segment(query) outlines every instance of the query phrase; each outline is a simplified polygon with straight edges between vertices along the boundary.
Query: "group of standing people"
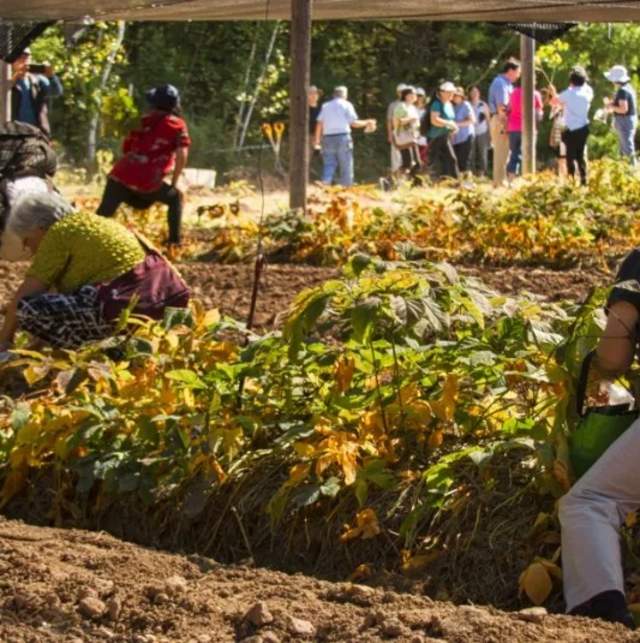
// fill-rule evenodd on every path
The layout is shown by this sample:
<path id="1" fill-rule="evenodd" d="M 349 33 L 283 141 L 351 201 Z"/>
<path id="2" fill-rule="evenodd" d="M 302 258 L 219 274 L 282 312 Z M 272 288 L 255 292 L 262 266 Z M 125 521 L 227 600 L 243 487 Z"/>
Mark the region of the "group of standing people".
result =
<path id="1" fill-rule="evenodd" d="M 397 180 L 405 176 L 411 178 L 413 184 L 419 183 L 419 174 L 424 166 L 428 165 L 434 178 L 447 177 L 456 178 L 473 173 L 483 176 L 487 171 L 489 146 L 488 127 L 488 105 L 483 101 L 478 87 L 472 87 L 468 95 L 462 87 L 458 87 L 449 81 L 443 81 L 428 102 L 425 89 L 404 84 L 397 85 L 397 99 L 389 105 L 387 111 L 387 135 L 391 151 L 391 169 L 393 178 Z"/>
<path id="2" fill-rule="evenodd" d="M 589 136 L 590 112 L 594 96 L 585 68 L 577 64 L 571 69 L 568 88 L 559 93 L 552 84 L 546 91 L 547 101 L 550 106 L 550 117 L 553 121 L 549 143 L 556 152 L 561 173 L 566 172 L 572 179 L 578 174 L 582 185 L 587 185 L 587 141 Z M 493 181 L 495 186 L 501 186 L 505 179 L 512 179 L 517 172 L 521 157 L 522 107 L 522 88 L 515 84 L 520 76 L 520 64 L 516 59 L 509 59 L 505 64 L 501 72 L 493 81 L 489 90 L 489 104 L 491 112 L 491 137 L 493 152 Z M 604 114 L 613 114 L 614 124 L 618 137 L 620 155 L 635 165 L 635 137 L 637 126 L 637 98 L 626 68 L 616 64 L 603 75 L 617 87 L 613 98 L 604 98 Z M 542 122 L 544 106 L 541 93 L 534 92 L 534 109 L 537 123 Z"/>
<path id="3" fill-rule="evenodd" d="M 390 149 L 391 182 L 407 180 L 413 185 L 421 184 L 425 168 L 433 179 L 448 178 L 468 180 L 473 176 L 491 176 L 496 187 L 509 183 L 521 172 L 524 110 L 524 92 L 520 85 L 521 65 L 516 58 L 508 58 L 489 86 L 486 102 L 479 86 L 471 86 L 468 91 L 448 80 L 442 81 L 430 97 L 423 88 L 402 83 L 397 86 L 395 99 L 389 104 L 386 113 L 386 134 Z M 559 172 L 578 178 L 584 186 L 587 182 L 587 141 L 589 134 L 590 111 L 594 95 L 584 68 L 578 65 L 571 70 L 568 87 L 560 93 L 551 85 L 542 92 L 535 91 L 533 108 L 536 126 L 543 122 L 545 105 L 550 107 L 549 117 L 552 121 L 550 144 L 557 156 Z M 335 89 L 332 99 L 320 106 L 318 88 L 312 87 L 309 93 L 310 125 L 310 143 L 313 150 L 321 152 L 323 161 L 322 183 L 349 186 L 354 182 L 354 167 L 352 129 L 362 128 L 367 132 L 376 131 L 375 119 L 360 119 L 348 97 L 347 87 L 341 86 Z M 626 68 L 616 64 L 604 76 L 617 86 L 615 97 L 605 100 L 604 113 L 613 115 L 621 155 L 635 164 L 635 137 L 637 122 L 637 99 Z"/>

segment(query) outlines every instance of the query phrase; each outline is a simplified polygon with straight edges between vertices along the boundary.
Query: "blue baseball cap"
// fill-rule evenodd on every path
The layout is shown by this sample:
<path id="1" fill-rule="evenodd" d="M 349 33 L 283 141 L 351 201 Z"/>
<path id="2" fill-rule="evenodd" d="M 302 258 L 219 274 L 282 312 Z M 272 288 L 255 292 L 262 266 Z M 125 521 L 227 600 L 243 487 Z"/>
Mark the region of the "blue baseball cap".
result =
<path id="1" fill-rule="evenodd" d="M 180 95 L 178 89 L 174 86 L 170 84 L 166 84 L 148 90 L 145 94 L 147 100 L 150 105 L 158 109 L 169 111 L 179 105 L 180 99 Z"/>

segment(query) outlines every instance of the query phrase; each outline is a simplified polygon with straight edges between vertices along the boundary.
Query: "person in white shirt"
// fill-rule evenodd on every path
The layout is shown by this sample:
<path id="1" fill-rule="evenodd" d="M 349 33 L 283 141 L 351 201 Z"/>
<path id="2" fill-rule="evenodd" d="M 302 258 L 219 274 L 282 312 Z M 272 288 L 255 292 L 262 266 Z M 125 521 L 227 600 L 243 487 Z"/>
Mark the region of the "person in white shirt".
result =
<path id="1" fill-rule="evenodd" d="M 557 96 L 557 103 L 563 110 L 565 128 L 562 134 L 562 140 L 566 146 L 567 172 L 574 179 L 577 165 L 582 186 L 587 185 L 587 172 L 586 147 L 589 134 L 589 112 L 593 97 L 593 91 L 587 82 L 587 74 L 583 67 L 577 66 L 572 69 L 569 80 L 570 86 Z"/>
<path id="2" fill-rule="evenodd" d="M 338 171 L 338 184 L 347 187 L 352 185 L 354 180 L 353 147 L 351 132 L 352 128 L 366 128 L 371 131 L 375 130 L 376 123 L 375 119 L 359 119 L 354 107 L 347 99 L 348 91 L 345 86 L 337 86 L 334 91 L 332 100 L 323 104 L 318 119 L 316 127 L 315 140 L 316 146 L 321 145 L 323 164 L 322 182 L 329 185 L 333 184 L 334 174 Z"/>

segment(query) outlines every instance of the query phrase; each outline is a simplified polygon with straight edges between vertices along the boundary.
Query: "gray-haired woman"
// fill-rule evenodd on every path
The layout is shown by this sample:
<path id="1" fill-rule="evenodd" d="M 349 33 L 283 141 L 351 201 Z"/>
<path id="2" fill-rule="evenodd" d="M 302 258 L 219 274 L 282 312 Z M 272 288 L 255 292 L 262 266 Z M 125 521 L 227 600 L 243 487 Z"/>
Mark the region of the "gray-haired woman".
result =
<path id="1" fill-rule="evenodd" d="M 7 308 L 4 324 L 0 332 L 0 351 L 10 350 L 17 329 L 25 330 L 42 341 L 57 347 L 73 348 L 86 342 L 101 339 L 113 333 L 113 321 L 134 295 L 138 295 L 135 311 L 145 313 L 162 311 L 165 305 L 185 306 L 188 300 L 188 290 L 163 258 L 144 244 L 130 231 L 115 221 L 94 215 L 77 212 L 59 194 L 26 194 L 13 206 L 7 227 L 33 255 L 32 265 Z"/>

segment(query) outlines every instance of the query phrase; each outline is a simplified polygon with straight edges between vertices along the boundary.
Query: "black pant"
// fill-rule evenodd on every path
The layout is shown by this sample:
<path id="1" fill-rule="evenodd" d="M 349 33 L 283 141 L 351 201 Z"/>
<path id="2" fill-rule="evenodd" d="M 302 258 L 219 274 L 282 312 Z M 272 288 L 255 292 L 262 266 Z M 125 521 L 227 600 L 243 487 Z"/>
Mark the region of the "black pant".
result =
<path id="1" fill-rule="evenodd" d="M 586 145 L 589 134 L 589 127 L 585 126 L 575 130 L 564 130 L 562 134 L 562 139 L 566 146 L 567 169 L 570 176 L 575 177 L 575 167 L 577 163 L 580 176 L 581 184 L 586 186 L 587 180 Z"/>
<path id="2" fill-rule="evenodd" d="M 156 191 L 148 193 L 143 193 L 135 191 L 115 180 L 108 178 L 100 205 L 97 210 L 98 215 L 109 217 L 113 216 L 120 205 L 124 203 L 138 210 L 145 210 L 155 203 L 160 202 L 168 205 L 169 244 L 179 244 L 181 240 L 182 200 L 181 194 L 176 188 L 164 183 L 161 188 Z"/>
<path id="3" fill-rule="evenodd" d="M 435 179 L 445 176 L 458 179 L 459 175 L 459 171 L 456 157 L 450 137 L 447 133 L 429 141 L 428 153 L 429 161 L 432 167 L 432 173 Z"/>
<path id="4" fill-rule="evenodd" d="M 473 147 L 474 136 L 470 136 L 466 141 L 453 146 L 457 160 L 458 166 L 460 172 L 467 172 L 470 168 L 470 158 Z"/>

